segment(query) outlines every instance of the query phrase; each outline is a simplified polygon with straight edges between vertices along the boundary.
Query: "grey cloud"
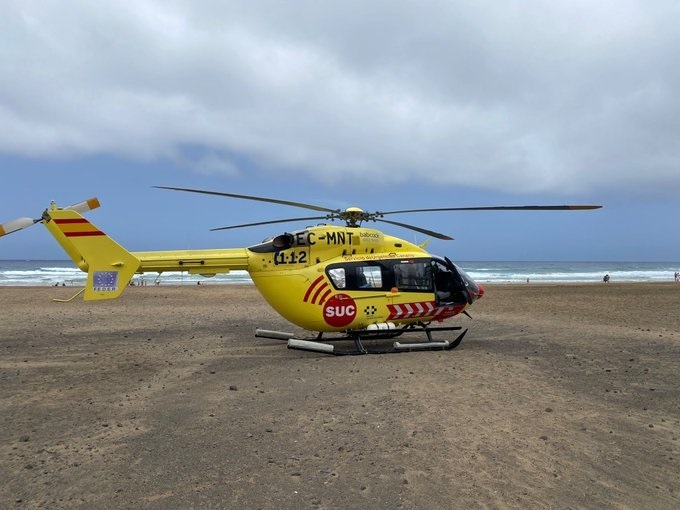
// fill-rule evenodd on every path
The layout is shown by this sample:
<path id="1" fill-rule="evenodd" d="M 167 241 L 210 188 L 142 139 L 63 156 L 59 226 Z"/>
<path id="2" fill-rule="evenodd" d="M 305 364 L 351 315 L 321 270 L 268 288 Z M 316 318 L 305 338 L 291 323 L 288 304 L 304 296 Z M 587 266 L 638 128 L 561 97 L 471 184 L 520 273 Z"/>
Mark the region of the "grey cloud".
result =
<path id="1" fill-rule="evenodd" d="M 680 37 L 674 25 L 680 10 L 675 2 L 528 2 L 501 4 L 494 2 L 411 2 L 266 2 L 79 2 L 5 3 L 0 9 L 0 64 L 8 70 L 0 84 L 0 152 L 37 157 L 111 154 L 134 159 L 168 158 L 187 164 L 186 146 L 206 147 L 205 154 L 195 159 L 196 171 L 233 173 L 241 157 L 262 167 L 333 181 L 340 174 L 408 181 L 415 173 L 432 181 L 508 191 L 588 192 L 610 186 L 661 193 L 679 183 L 680 131 L 677 69 L 673 59 Z"/>

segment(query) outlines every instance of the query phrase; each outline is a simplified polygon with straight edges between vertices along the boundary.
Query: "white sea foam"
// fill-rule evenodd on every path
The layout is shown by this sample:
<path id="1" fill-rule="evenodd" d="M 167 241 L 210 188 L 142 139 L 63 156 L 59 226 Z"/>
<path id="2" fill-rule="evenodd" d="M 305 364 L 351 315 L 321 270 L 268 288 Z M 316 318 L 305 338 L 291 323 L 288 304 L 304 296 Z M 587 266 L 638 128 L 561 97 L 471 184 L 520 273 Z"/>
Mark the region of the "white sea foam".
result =
<path id="1" fill-rule="evenodd" d="M 82 286 L 86 283 L 87 275 L 68 261 L 0 261 L 0 285 L 9 286 L 53 286 L 57 285 Z M 145 283 L 153 286 L 158 278 L 160 284 L 173 285 L 195 285 L 199 282 L 203 284 L 242 284 L 253 283 L 247 271 L 234 271 L 228 274 L 217 275 L 211 278 L 180 272 L 168 272 L 161 275 L 154 273 L 134 276 L 132 281 L 136 284 Z"/>
<path id="2" fill-rule="evenodd" d="M 674 272 L 680 271 L 680 262 L 669 263 L 633 262 L 460 262 L 459 264 L 472 278 L 481 283 L 526 283 L 527 279 L 531 282 L 540 283 L 601 282 L 604 275 L 609 274 L 612 282 L 672 281 Z M 37 286 L 52 286 L 56 285 L 83 286 L 87 276 L 69 261 L 0 261 L 0 285 Z M 247 271 L 234 271 L 210 278 L 179 272 L 168 272 L 160 275 L 160 285 L 227 284 L 244 284 L 253 283 Z M 145 283 L 153 286 L 158 275 L 154 272 L 141 275 L 135 275 L 133 279 L 134 284 Z"/>
<path id="3" fill-rule="evenodd" d="M 469 262 L 460 264 L 474 279 L 482 283 L 526 283 L 526 281 L 539 283 L 600 282 L 605 274 L 609 274 L 611 282 L 673 281 L 674 273 L 680 269 L 680 263 L 624 262 L 507 262 L 489 263 Z"/>

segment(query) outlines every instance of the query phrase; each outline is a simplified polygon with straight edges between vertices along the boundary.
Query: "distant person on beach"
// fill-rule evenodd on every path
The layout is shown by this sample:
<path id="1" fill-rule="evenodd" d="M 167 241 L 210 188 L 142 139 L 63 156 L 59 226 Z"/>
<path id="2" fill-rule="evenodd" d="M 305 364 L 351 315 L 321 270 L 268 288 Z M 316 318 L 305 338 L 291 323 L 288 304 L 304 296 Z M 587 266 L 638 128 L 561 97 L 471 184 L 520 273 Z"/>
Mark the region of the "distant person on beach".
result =
<path id="1" fill-rule="evenodd" d="M 680 272 L 675 272 L 674 275 L 674 279 L 677 283 L 678 282 L 680 281 Z"/>
<path id="2" fill-rule="evenodd" d="M 610 277 L 609 274 L 605 274 L 603 278 L 603 282 L 606 283 L 607 283 L 610 281 Z"/>

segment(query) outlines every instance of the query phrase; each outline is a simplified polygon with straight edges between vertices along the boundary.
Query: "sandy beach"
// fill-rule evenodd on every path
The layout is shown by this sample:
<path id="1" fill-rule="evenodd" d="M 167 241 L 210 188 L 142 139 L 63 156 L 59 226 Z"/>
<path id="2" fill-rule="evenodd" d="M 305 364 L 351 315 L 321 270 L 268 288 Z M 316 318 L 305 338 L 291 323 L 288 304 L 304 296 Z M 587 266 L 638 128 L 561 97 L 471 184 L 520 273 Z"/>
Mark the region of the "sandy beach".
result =
<path id="1" fill-rule="evenodd" d="M 0 508 L 360 508 L 425 509 L 476 508 L 680 508 L 680 284 L 488 285 L 485 297 L 470 309 L 473 320 L 460 316 L 446 323 L 470 328 L 464 342 L 454 351 L 337 357 L 287 349 L 282 341 L 254 338 L 255 327 L 301 333 L 269 308 L 253 286 L 132 287 L 116 301 L 55 303 L 50 299 L 71 297 L 74 288 L 0 287 L 0 430 Z"/>

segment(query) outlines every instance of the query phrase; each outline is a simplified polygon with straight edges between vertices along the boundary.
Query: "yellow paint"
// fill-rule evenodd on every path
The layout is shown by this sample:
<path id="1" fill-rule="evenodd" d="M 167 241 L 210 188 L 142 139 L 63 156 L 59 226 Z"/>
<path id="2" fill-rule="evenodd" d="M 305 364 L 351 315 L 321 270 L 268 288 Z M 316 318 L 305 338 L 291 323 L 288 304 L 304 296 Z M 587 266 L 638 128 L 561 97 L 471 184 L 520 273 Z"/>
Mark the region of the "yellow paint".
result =
<path id="1" fill-rule="evenodd" d="M 359 329 L 388 321 L 402 324 L 433 320 L 433 315 L 391 318 L 389 306 L 400 305 L 432 304 L 435 300 L 433 290 L 403 292 L 398 289 L 353 289 L 335 286 L 327 271 L 330 265 L 359 263 L 381 264 L 385 261 L 430 260 L 424 248 L 373 229 L 360 227 L 316 226 L 300 231 L 283 234 L 266 242 L 246 248 L 129 252 L 74 210 L 52 207 L 43 214 L 43 223 L 79 268 L 88 273 L 84 300 L 99 300 L 119 297 L 135 273 L 183 271 L 193 274 L 211 275 L 238 270 L 248 271 L 254 283 L 267 302 L 287 320 L 303 328 L 314 331 L 333 331 Z M 98 206 L 98 200 L 90 205 Z"/>

